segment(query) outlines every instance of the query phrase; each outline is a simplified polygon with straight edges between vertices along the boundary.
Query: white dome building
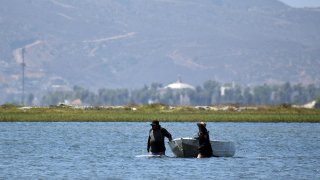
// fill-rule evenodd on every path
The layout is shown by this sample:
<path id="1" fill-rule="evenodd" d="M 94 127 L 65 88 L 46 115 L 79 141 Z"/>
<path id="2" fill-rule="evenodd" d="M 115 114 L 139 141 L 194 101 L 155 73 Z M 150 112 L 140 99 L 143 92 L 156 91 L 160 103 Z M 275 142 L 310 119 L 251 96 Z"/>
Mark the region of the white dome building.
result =
<path id="1" fill-rule="evenodd" d="M 179 94 L 179 105 L 190 105 L 190 99 L 186 93 L 183 92 L 186 90 L 195 90 L 195 88 L 191 85 L 184 83 L 181 82 L 181 78 L 179 77 L 177 82 L 176 82 L 169 84 L 162 89 L 162 94 L 169 90 L 169 89 L 173 91 L 174 93 Z"/>
<path id="2" fill-rule="evenodd" d="M 182 83 L 180 77 L 177 82 L 169 84 L 163 88 L 167 89 L 170 88 L 170 89 L 177 90 L 190 89 L 194 90 L 196 89 L 192 86 L 188 84 L 184 83 Z"/>

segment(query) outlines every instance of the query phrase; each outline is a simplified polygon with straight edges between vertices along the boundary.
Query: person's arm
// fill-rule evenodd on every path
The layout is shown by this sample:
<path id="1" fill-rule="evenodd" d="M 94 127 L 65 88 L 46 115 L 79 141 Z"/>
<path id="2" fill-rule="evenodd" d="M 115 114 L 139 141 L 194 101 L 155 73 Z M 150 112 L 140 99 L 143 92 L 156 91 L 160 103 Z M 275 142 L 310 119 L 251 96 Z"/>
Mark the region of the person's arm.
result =
<path id="1" fill-rule="evenodd" d="M 195 139 L 199 139 L 200 137 L 200 133 L 199 132 L 197 133 L 192 137 Z"/>
<path id="2" fill-rule="evenodd" d="M 150 146 L 150 130 L 149 132 L 147 146 L 147 151 L 149 154 Z"/>
<path id="3" fill-rule="evenodd" d="M 163 135 L 169 139 L 170 142 L 172 139 L 172 135 L 164 128 L 161 129 Z"/>
<path id="4" fill-rule="evenodd" d="M 148 138 L 147 147 L 147 151 L 149 154 L 150 144 L 150 136 Z"/>

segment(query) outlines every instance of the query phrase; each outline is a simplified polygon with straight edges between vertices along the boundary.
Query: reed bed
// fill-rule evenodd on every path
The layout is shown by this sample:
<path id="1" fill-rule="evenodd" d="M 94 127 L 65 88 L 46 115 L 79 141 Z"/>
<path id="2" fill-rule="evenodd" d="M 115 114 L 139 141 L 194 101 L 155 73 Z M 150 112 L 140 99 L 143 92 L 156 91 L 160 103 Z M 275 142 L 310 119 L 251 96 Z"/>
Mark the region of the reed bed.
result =
<path id="1" fill-rule="evenodd" d="M 259 107 L 254 110 L 238 110 L 233 108 L 221 111 L 206 110 L 196 109 L 192 107 L 175 107 L 174 109 L 163 105 L 143 105 L 141 106 L 128 106 L 120 108 L 108 108 L 94 107 L 88 108 L 58 107 L 34 107 L 26 109 L 26 108 L 11 106 L 0 106 L 0 122 L 143 122 L 157 119 L 163 122 L 196 122 L 200 121 L 213 122 L 301 122 L 320 123 L 320 110 L 316 109 L 307 109 L 275 107 Z"/>

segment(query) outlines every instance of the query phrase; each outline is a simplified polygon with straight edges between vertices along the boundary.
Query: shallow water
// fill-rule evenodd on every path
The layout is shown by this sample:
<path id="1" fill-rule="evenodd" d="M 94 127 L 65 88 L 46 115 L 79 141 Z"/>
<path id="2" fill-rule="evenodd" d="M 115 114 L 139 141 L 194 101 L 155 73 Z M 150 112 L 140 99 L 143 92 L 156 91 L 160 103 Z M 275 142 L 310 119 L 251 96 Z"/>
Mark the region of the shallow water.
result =
<path id="1" fill-rule="evenodd" d="M 149 127 L 149 123 L 113 123 L 106 123 L 0 123 L 0 179 L 73 179 L 77 178 L 84 179 L 202 179 L 210 178 L 223 179 L 320 179 L 320 124 L 298 123 L 208 123 L 207 127 L 213 140 L 226 140 L 235 142 L 237 151 L 235 157 L 229 158 L 213 158 L 205 159 L 183 158 L 175 158 L 167 144 L 167 158 L 148 158 L 140 155 L 146 155 L 146 145 Z M 175 137 L 191 137 L 198 131 L 195 123 L 160 123 Z"/>

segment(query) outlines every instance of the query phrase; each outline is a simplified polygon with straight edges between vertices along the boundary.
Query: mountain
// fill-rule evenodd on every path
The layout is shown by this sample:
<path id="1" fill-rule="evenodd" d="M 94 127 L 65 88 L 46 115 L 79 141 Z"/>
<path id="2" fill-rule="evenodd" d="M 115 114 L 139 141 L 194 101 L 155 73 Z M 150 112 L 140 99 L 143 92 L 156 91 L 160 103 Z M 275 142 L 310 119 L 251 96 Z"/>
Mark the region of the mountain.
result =
<path id="1" fill-rule="evenodd" d="M 17 0 L 1 0 L 0 5 L 0 91 L 4 94 L 17 93 L 21 92 L 22 64 L 23 55 L 25 62 L 25 77 L 26 91 L 35 93 L 45 91 L 57 87 L 70 87 L 77 85 L 94 90 L 101 88 L 133 88 L 156 82 L 166 84 L 176 80 L 179 75 L 187 82 L 194 85 L 200 85 L 207 80 L 214 80 L 220 82 L 232 82 L 248 85 L 267 83 L 279 83 L 286 82 L 307 84 L 311 83 L 320 84 L 320 8 L 292 8 L 276 0 L 136 0 Z"/>

